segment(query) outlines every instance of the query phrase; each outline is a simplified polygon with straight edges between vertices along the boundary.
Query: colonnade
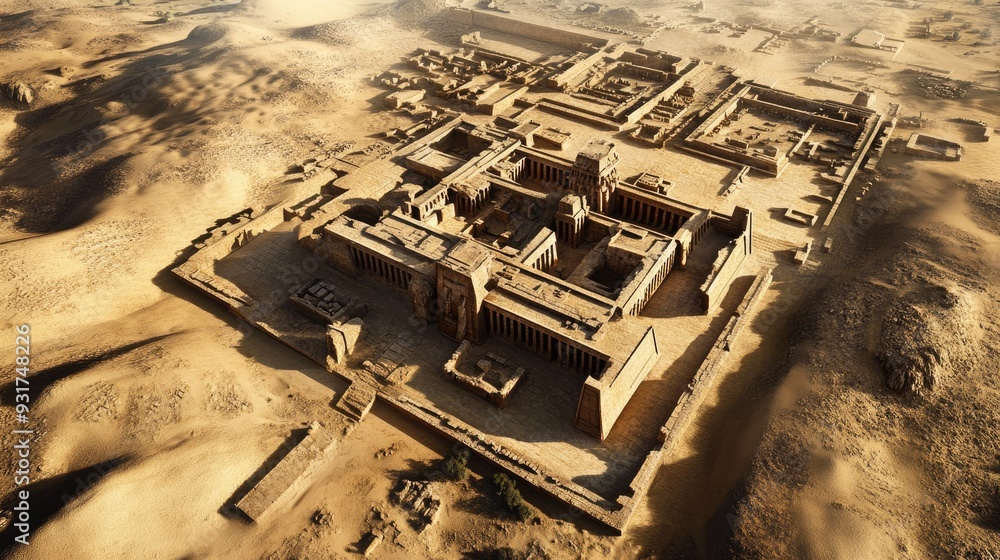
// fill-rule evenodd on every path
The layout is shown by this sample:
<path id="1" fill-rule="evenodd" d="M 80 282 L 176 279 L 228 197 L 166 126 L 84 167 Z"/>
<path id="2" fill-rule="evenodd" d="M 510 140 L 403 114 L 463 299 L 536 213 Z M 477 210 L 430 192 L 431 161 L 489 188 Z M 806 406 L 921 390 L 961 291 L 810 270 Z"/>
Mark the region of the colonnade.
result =
<path id="1" fill-rule="evenodd" d="M 351 253 L 355 263 L 363 269 L 373 275 L 390 285 L 404 290 L 408 289 L 410 280 L 412 279 L 412 273 L 396 265 L 356 247 L 350 246 Z"/>
<path id="2" fill-rule="evenodd" d="M 491 333 L 511 341 L 570 368 L 588 375 L 597 375 L 607 367 L 607 359 L 589 352 L 569 342 L 526 324 L 496 308 L 485 305 L 488 326 Z"/>

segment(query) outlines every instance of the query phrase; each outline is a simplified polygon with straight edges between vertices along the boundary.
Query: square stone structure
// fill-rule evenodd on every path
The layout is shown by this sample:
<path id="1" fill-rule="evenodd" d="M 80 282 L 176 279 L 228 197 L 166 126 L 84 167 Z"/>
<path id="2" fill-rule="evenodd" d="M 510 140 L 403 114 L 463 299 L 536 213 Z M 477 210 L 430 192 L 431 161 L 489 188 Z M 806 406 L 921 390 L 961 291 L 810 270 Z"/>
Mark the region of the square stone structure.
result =
<path id="1" fill-rule="evenodd" d="M 400 120 L 413 120 L 372 145 L 349 153 L 327 154 L 284 205 L 239 217 L 174 271 L 183 279 L 226 305 L 237 315 L 343 378 L 351 385 L 336 406 L 358 420 L 373 396 L 614 530 L 623 530 L 659 468 L 674 448 L 770 284 L 772 267 L 793 266 L 790 250 L 822 236 L 860 166 L 874 162 L 892 126 L 867 107 L 807 99 L 740 79 L 718 65 L 516 19 L 491 11 L 455 9 L 447 12 L 470 42 L 453 51 L 419 49 L 405 65 L 375 77 L 374 84 L 389 90 L 388 105 Z M 808 227 L 767 216 L 776 204 L 817 215 L 816 223 Z M 511 367 L 493 373 L 491 355 Z"/>
<path id="2" fill-rule="evenodd" d="M 489 337 L 499 337 L 586 377 L 573 422 L 576 428 L 604 440 L 628 401 L 660 355 L 656 329 L 633 321 L 666 278 L 713 222 L 717 225 L 731 219 L 622 182 L 616 168 L 620 158 L 613 142 L 592 141 L 570 161 L 528 147 L 521 136 L 494 125 L 476 125 L 454 116 L 408 147 L 406 169 L 425 178 L 419 192 L 409 189 L 403 202 L 391 210 L 377 211 L 387 200 L 371 200 L 325 214 L 299 242 L 348 275 L 364 275 L 406 294 L 418 319 L 436 324 L 439 332 L 450 339 L 480 344 Z M 563 249 L 585 253 L 573 269 L 555 275 Z"/>

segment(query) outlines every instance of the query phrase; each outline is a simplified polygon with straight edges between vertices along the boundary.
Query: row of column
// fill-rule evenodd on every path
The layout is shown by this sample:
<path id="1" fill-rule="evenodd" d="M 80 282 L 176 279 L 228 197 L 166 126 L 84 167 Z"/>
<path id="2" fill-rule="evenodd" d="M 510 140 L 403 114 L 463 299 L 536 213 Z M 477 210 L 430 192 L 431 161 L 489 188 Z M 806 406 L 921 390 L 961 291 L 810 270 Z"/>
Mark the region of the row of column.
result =
<path id="1" fill-rule="evenodd" d="M 693 232 L 692 239 L 692 247 L 699 242 L 707 230 L 710 224 L 710 220 L 704 220 L 702 224 L 698 229 Z"/>
<path id="2" fill-rule="evenodd" d="M 474 197 L 468 197 L 460 193 L 455 196 L 456 211 L 461 214 L 466 215 L 470 215 L 479 211 L 487 200 L 489 196 L 489 189 L 483 189 L 477 193 Z"/>
<path id="3" fill-rule="evenodd" d="M 580 244 L 582 235 L 583 225 L 583 220 L 577 220 L 571 217 L 567 219 L 559 217 L 556 222 L 557 238 L 575 248 Z"/>
<path id="4" fill-rule="evenodd" d="M 622 67 L 622 71 L 627 75 L 640 78 L 646 80 L 661 82 L 665 82 L 666 80 L 665 76 L 660 72 L 642 70 L 636 67 L 630 67 L 626 66 Z"/>
<path id="5" fill-rule="evenodd" d="M 538 257 L 532 266 L 537 269 L 546 272 L 554 265 L 557 260 L 556 244 L 553 243 Z"/>
<path id="6" fill-rule="evenodd" d="M 448 190 L 443 188 L 440 193 L 431 200 L 426 202 L 421 206 L 420 211 L 421 218 L 428 215 L 433 211 L 444 206 L 447 202 Z"/>
<path id="7" fill-rule="evenodd" d="M 371 273 L 385 282 L 400 289 L 407 290 L 412 274 L 380 258 L 376 257 L 365 251 L 352 246 L 351 249 L 355 262 L 365 270 Z"/>
<path id="8" fill-rule="evenodd" d="M 615 189 L 617 182 L 598 179 L 597 188 L 595 192 L 586 194 L 587 198 L 593 209 L 598 212 L 606 213 L 610 213 L 614 210 L 611 197 Z"/>
<path id="9" fill-rule="evenodd" d="M 623 197 L 621 206 L 623 215 L 627 218 L 638 222 L 649 227 L 673 234 L 683 225 L 685 218 L 664 208 L 646 202 L 631 198 Z"/>
<path id="10" fill-rule="evenodd" d="M 671 259 L 666 259 L 661 264 L 660 268 L 650 282 L 647 283 L 642 296 L 632 307 L 629 311 L 629 315 L 639 315 L 652 296 L 665 280 L 671 269 Z"/>
<path id="11" fill-rule="evenodd" d="M 607 361 L 555 337 L 531 327 L 493 308 L 487 307 L 487 321 L 490 332 L 507 339 L 521 346 L 525 347 L 564 365 L 588 375 L 597 375 L 606 367 Z"/>
<path id="12" fill-rule="evenodd" d="M 530 179 L 562 185 L 567 184 L 567 173 L 563 170 L 529 158 L 525 158 L 528 162 L 528 176 Z"/>
<path id="13" fill-rule="evenodd" d="M 520 181 L 524 173 L 526 161 L 527 162 L 527 158 L 522 158 L 514 162 L 513 176 L 509 178 L 515 181 Z"/>

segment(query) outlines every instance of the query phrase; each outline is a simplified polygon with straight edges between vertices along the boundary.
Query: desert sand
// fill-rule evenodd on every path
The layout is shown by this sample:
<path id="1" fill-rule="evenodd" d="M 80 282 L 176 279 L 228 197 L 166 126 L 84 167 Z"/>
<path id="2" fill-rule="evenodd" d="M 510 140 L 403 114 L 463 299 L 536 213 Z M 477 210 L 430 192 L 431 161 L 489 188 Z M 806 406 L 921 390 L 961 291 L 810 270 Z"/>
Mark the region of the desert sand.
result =
<path id="1" fill-rule="evenodd" d="M 538 519 L 525 524 L 509 516 L 489 489 L 493 466 L 473 458 L 467 482 L 436 481 L 445 512 L 428 531 L 416 532 L 389 496 L 400 480 L 433 473 L 453 443 L 378 404 L 307 491 L 275 520 L 257 525 L 231 515 L 225 506 L 283 443 L 314 420 L 336 428 L 344 422 L 330 404 L 346 387 L 326 370 L 243 323 L 169 273 L 217 221 L 244 209 L 285 201 L 295 186 L 289 168 L 339 141 L 363 144 L 404 121 L 380 109 L 384 92 L 369 79 L 422 46 L 453 43 L 462 32 L 434 17 L 446 4 L 432 0 L 168 2 L 121 5 L 64 0 L 36 3 L 0 0 L 0 84 L 23 82 L 33 90 L 32 104 L 6 100 L 0 108 L 0 319 L 5 347 L 14 348 L 15 325 L 31 325 L 32 528 L 29 547 L 11 543 L 15 485 L 13 367 L 4 365 L 0 474 L 6 558 L 356 558 L 366 531 L 389 523 L 395 530 L 375 558 L 480 558 L 503 546 L 535 558 L 1000 558 L 1000 182 L 1000 140 L 974 143 L 972 129 L 955 116 L 1000 125 L 1000 47 L 984 29 L 1000 29 L 1000 6 L 929 2 L 910 8 L 855 0 L 819 5 L 806 1 L 709 2 L 702 14 L 685 2 L 605 2 L 603 25 L 627 27 L 656 15 L 663 28 L 649 47 L 740 68 L 742 77 L 773 76 L 795 93 L 850 102 L 852 95 L 823 82 L 877 93 L 880 112 L 900 103 L 901 115 L 923 119 L 920 132 L 955 139 L 967 148 L 961 162 L 927 161 L 887 152 L 862 199 L 846 201 L 833 226 L 835 248 L 815 266 L 780 276 L 731 361 L 621 538 L 531 488 L 521 488 Z M 792 38 L 770 52 L 754 52 L 762 37 L 707 32 L 701 17 L 759 27 L 794 29 L 813 16 L 841 36 L 835 43 Z M 919 355 L 930 382 L 919 392 L 890 389 L 884 358 Z M 969 92 L 962 98 L 940 98 L 922 89 L 905 66 L 945 70 Z M 581 2 L 510 0 L 503 7 L 564 23 L 579 19 Z M 897 57 L 844 44 L 864 26 L 907 41 Z M 928 39 L 912 36 L 912 25 L 953 12 Z M 812 70 L 832 54 L 885 62 L 889 69 L 843 60 Z M 900 127 L 894 137 L 905 140 L 914 129 Z"/>

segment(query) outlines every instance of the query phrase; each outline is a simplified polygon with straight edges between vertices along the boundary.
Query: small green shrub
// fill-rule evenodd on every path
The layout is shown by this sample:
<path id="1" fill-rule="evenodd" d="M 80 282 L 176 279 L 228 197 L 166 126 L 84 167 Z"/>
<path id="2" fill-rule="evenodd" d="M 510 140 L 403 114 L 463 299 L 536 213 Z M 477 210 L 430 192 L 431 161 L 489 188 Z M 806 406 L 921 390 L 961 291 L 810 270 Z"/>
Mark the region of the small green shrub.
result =
<path id="1" fill-rule="evenodd" d="M 464 481 L 468 475 L 467 463 L 469 458 L 469 451 L 463 449 L 445 459 L 441 466 L 442 472 L 450 479 L 458 481 Z"/>
<path id="2" fill-rule="evenodd" d="M 504 473 L 497 473 L 493 478 L 493 483 L 497 487 L 498 495 L 510 511 L 522 521 L 527 521 L 533 516 L 534 512 L 527 504 L 516 487 L 516 482 Z"/>

